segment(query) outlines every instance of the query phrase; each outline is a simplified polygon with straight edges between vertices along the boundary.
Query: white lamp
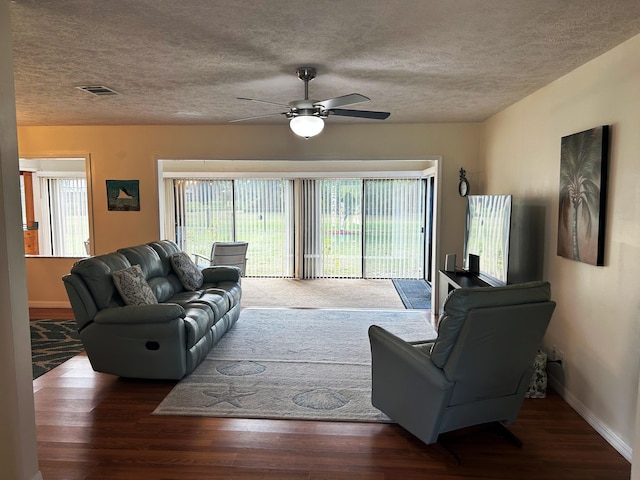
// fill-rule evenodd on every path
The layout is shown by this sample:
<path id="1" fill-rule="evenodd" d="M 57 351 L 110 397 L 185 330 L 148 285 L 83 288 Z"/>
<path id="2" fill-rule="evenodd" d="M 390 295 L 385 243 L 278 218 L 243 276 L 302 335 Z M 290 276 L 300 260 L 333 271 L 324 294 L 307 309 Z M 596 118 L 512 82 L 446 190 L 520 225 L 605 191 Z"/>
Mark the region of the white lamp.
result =
<path id="1" fill-rule="evenodd" d="M 290 129 L 297 135 L 306 138 L 313 137 L 321 133 L 324 127 L 324 122 L 322 118 L 312 115 L 299 115 L 294 117 L 290 121 Z"/>

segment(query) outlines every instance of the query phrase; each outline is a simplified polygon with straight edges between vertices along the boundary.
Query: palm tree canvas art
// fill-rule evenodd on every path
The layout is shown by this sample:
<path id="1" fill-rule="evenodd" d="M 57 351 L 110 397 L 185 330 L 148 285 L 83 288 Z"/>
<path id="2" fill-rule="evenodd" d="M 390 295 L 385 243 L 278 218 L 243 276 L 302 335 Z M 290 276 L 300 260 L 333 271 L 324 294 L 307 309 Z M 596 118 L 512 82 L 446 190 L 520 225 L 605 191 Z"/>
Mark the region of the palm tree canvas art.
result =
<path id="1" fill-rule="evenodd" d="M 609 126 L 605 125 L 578 133 L 563 137 L 561 141 L 561 159 L 557 254 L 563 257 L 599 266 L 604 265 L 604 230 L 605 224 Z"/>

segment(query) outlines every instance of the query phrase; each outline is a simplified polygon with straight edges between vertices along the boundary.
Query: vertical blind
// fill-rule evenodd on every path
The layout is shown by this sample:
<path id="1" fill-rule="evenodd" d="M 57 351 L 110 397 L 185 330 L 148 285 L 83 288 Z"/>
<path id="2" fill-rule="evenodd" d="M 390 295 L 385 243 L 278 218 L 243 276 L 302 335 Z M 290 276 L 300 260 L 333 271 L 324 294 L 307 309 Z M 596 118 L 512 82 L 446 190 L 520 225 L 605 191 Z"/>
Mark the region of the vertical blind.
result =
<path id="1" fill-rule="evenodd" d="M 85 243 L 89 238 L 88 219 L 87 182 L 85 178 L 42 178 L 41 179 L 41 190 L 46 193 L 45 198 L 48 197 L 48 202 L 43 202 L 43 218 L 51 220 L 40 224 L 46 233 L 42 243 L 43 251 L 48 251 L 53 256 L 83 256 L 87 254 Z"/>
<path id="2" fill-rule="evenodd" d="M 213 241 L 233 241 L 233 182 L 229 180 L 204 180 L 195 178 L 173 179 L 175 228 L 175 240 L 182 250 L 192 254 L 197 254 L 209 257 Z"/>
<path id="3" fill-rule="evenodd" d="M 304 223 L 304 261 L 303 278 L 362 278 L 362 179 L 305 179 L 302 183 L 303 195 L 302 216 Z"/>
<path id="4" fill-rule="evenodd" d="M 191 254 L 210 256 L 213 242 L 245 241 L 249 242 L 246 275 L 256 277 L 293 277 L 293 256 L 292 188 L 291 181 L 280 179 L 241 179 L 231 180 L 187 178 L 183 179 L 172 179 L 172 194 L 165 194 L 166 210 L 171 211 L 166 220 L 174 220 L 173 236 L 181 249 Z M 165 235 L 171 233 L 170 229 L 165 229 Z"/>
<path id="5" fill-rule="evenodd" d="M 322 178 L 298 179 L 299 193 L 294 197 L 294 181 L 285 179 L 188 179 L 171 179 L 172 193 L 165 196 L 167 214 L 164 221 L 172 223 L 176 240 L 184 251 L 209 256 L 213 241 L 249 241 L 247 276 L 293 277 L 294 258 L 300 258 L 300 278 L 423 278 L 424 268 L 425 179 L 406 179 L 340 179 Z M 298 212 L 298 222 L 294 223 L 294 211 Z"/>
<path id="6" fill-rule="evenodd" d="M 369 180 L 365 182 L 365 254 L 364 258 L 365 276 L 369 278 L 423 278 L 424 268 L 425 187 L 425 181 L 418 179 L 394 179 L 390 180 Z"/>
<path id="7" fill-rule="evenodd" d="M 279 179 L 240 179 L 234 180 L 235 196 L 235 240 L 249 241 L 247 269 L 247 276 L 272 277 L 293 277 L 293 216 L 292 203 L 293 189 L 291 180 Z"/>
<path id="8" fill-rule="evenodd" d="M 425 181 L 421 179 L 306 179 L 301 182 L 302 193 L 303 245 L 303 278 L 423 278 L 424 262 Z"/>
<path id="9" fill-rule="evenodd" d="M 315 180 L 303 179 L 300 184 L 301 186 L 301 215 L 302 255 L 303 260 L 301 278 L 321 278 L 324 276 L 323 267 L 323 239 L 322 230 L 321 191 Z"/>

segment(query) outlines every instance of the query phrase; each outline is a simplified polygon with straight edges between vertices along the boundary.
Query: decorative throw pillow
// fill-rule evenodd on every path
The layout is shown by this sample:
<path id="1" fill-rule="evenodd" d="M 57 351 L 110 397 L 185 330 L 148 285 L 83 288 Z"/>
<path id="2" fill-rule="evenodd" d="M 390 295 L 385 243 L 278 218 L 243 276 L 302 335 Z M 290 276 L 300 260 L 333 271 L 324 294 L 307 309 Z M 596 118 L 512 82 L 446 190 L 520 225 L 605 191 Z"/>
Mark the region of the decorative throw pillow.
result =
<path id="1" fill-rule="evenodd" d="M 184 252 L 180 252 L 171 255 L 170 259 L 173 269 L 180 280 L 183 286 L 187 290 L 196 290 L 202 286 L 204 279 L 203 274 L 189 256 L 189 255 Z"/>
<path id="2" fill-rule="evenodd" d="M 143 272 L 140 266 L 136 264 L 128 268 L 112 272 L 112 277 L 116 288 L 127 305 L 136 305 L 157 304 L 158 301 L 146 280 Z"/>

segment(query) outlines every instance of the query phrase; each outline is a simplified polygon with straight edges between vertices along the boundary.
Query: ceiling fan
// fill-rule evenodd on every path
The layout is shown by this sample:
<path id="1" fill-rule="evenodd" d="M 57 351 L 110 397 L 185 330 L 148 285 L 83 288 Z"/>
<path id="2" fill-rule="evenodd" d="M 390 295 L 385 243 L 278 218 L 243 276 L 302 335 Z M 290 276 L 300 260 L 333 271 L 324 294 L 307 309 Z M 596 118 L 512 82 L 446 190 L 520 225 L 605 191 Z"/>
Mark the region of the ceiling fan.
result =
<path id="1" fill-rule="evenodd" d="M 372 119 L 377 120 L 383 120 L 389 117 L 390 113 L 386 112 L 345 109 L 339 107 L 365 102 L 371 100 L 367 96 L 355 93 L 319 101 L 309 99 L 308 88 L 308 83 L 316 77 L 316 69 L 312 67 L 299 67 L 296 71 L 298 78 L 304 82 L 304 90 L 305 96 L 303 100 L 295 100 L 286 104 L 242 97 L 237 98 L 241 100 L 270 104 L 288 108 L 285 111 L 233 120 L 231 122 L 237 122 L 277 115 L 283 115 L 290 120 L 290 127 L 293 132 L 301 137 L 308 138 L 318 135 L 324 129 L 324 119 L 332 115 Z"/>

